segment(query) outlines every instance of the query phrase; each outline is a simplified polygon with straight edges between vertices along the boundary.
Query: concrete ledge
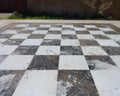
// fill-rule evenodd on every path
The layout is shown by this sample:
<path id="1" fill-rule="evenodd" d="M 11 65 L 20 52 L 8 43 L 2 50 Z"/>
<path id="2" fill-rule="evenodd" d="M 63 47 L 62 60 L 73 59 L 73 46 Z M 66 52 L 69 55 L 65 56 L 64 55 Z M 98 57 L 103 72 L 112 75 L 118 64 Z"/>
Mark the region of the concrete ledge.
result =
<path id="1" fill-rule="evenodd" d="M 0 19 L 6 19 L 13 14 L 11 13 L 0 13 Z"/>

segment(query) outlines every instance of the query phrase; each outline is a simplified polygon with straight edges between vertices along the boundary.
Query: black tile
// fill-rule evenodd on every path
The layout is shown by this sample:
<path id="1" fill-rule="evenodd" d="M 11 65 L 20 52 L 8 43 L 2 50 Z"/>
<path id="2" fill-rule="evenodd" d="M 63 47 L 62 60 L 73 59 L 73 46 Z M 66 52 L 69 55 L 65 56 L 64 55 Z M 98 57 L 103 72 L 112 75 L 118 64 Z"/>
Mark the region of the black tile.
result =
<path id="1" fill-rule="evenodd" d="M 98 41 L 92 40 L 86 40 L 80 39 L 82 40 L 78 40 L 80 41 L 80 45 L 83 46 L 101 46 L 96 42 Z"/>
<path id="2" fill-rule="evenodd" d="M 21 41 L 24 41 L 24 39 L 10 39 L 4 42 L 3 43 L 3 44 L 8 45 L 19 45 L 23 42 Z"/>
<path id="3" fill-rule="evenodd" d="M 28 30 L 22 30 L 17 33 L 19 34 L 30 34 L 34 31 Z"/>
<path id="4" fill-rule="evenodd" d="M 48 34 L 61 34 L 61 31 L 49 31 Z"/>
<path id="5" fill-rule="evenodd" d="M 103 33 L 113 35 L 118 34 L 118 32 L 112 31 L 106 31 Z"/>
<path id="6" fill-rule="evenodd" d="M 88 65 L 91 71 L 92 70 L 99 70 L 108 69 L 112 67 L 112 66 L 116 67 L 116 65 L 109 56 L 85 56 L 86 59 L 88 63 Z"/>
<path id="7" fill-rule="evenodd" d="M 91 34 L 87 31 L 76 31 L 76 34 Z"/>
<path id="8" fill-rule="evenodd" d="M 28 37 L 30 39 L 42 39 L 46 36 L 42 34 L 33 34 Z"/>
<path id="9" fill-rule="evenodd" d="M 75 35 L 62 35 L 62 39 L 77 39 L 77 36 Z"/>
<path id="10" fill-rule="evenodd" d="M 61 46 L 60 54 L 63 55 L 83 55 L 83 53 L 81 49 L 81 47 L 77 46 Z"/>
<path id="11" fill-rule="evenodd" d="M 8 39 L 14 35 L 15 34 L 0 34 L 0 39 Z"/>
<path id="12" fill-rule="evenodd" d="M 58 69 L 59 57 L 60 56 L 48 56 L 50 55 L 44 56 L 38 55 L 34 57 L 31 63 L 28 68 L 28 70 L 57 70 Z"/>
<path id="13" fill-rule="evenodd" d="M 55 40 L 49 39 L 44 39 L 41 45 L 45 45 L 50 46 L 48 45 L 60 46 L 60 40 L 57 40 L 53 39 Z"/>
<path id="14" fill-rule="evenodd" d="M 7 55 L 0 55 L 0 63 L 1 63 L 6 59 Z"/>
<path id="15" fill-rule="evenodd" d="M 11 54 L 16 55 L 34 55 L 36 52 L 38 48 L 37 46 L 20 46 Z"/>
<path id="16" fill-rule="evenodd" d="M 1 86 L 0 89 L 1 87 L 0 92 L 0 96 L 12 96 L 18 84 L 18 83 L 22 77 L 24 73 L 24 71 L 20 71 L 16 70 L 18 71 L 0 71 L 0 84 L 3 84 L 1 85 L 0 86 Z"/>
<path id="17" fill-rule="evenodd" d="M 94 39 L 110 39 L 110 38 L 104 35 L 92 35 L 96 38 Z"/>
<path id="18" fill-rule="evenodd" d="M 113 47 L 109 46 L 107 47 L 103 47 L 104 50 L 110 55 L 120 55 L 120 47 Z"/>
<path id="19" fill-rule="evenodd" d="M 99 96 L 95 85 L 92 77 L 90 73 L 90 71 L 76 71 L 78 70 L 74 71 L 70 71 L 66 70 L 64 71 L 62 70 L 58 72 L 58 77 L 57 92 L 57 96 Z"/>

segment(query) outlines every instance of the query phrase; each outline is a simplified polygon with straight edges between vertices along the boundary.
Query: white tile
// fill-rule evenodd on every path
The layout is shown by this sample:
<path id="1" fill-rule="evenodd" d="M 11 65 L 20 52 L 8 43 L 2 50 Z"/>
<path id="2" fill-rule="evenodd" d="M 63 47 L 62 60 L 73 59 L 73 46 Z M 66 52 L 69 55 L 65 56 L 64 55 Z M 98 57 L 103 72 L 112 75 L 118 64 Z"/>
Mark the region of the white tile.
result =
<path id="1" fill-rule="evenodd" d="M 60 46 L 40 46 L 37 51 L 36 54 L 37 55 L 59 55 L 60 53 Z"/>
<path id="2" fill-rule="evenodd" d="M 75 31 L 65 30 L 66 31 L 62 31 L 62 34 L 76 34 Z"/>
<path id="3" fill-rule="evenodd" d="M 7 30 L 1 33 L 5 34 L 14 34 L 19 33 L 15 30 Z"/>
<path id="4" fill-rule="evenodd" d="M 120 41 L 120 35 L 107 35 L 108 37 L 116 41 Z"/>
<path id="5" fill-rule="evenodd" d="M 100 35 L 104 35 L 105 33 L 101 31 L 89 31 L 90 34 Z"/>
<path id="6" fill-rule="evenodd" d="M 98 28 L 94 25 L 84 25 L 84 27 L 89 28 Z"/>
<path id="7" fill-rule="evenodd" d="M 56 34 L 58 35 L 54 34 L 47 34 L 45 37 L 45 39 L 61 39 L 61 35 Z"/>
<path id="8" fill-rule="evenodd" d="M 49 30 L 52 31 L 62 31 L 62 28 L 57 27 L 59 28 L 54 27 L 50 27 Z"/>
<path id="9" fill-rule="evenodd" d="M 47 34 L 48 32 L 48 30 L 36 30 L 31 33 L 33 34 Z"/>
<path id="10" fill-rule="evenodd" d="M 9 46 L 5 45 L 4 47 L 4 45 L 2 46 L 1 44 L 0 49 L 0 55 L 8 55 L 12 53 L 18 46 Z"/>
<path id="11" fill-rule="evenodd" d="M 25 27 L 29 26 L 29 24 L 18 24 L 14 27 Z"/>
<path id="12" fill-rule="evenodd" d="M 57 82 L 57 73 L 58 75 L 57 71 L 47 70 L 49 71 L 38 71 L 34 70 L 36 71 L 27 71 L 20 82 L 15 91 L 13 95 L 14 96 L 56 96 Z"/>
<path id="13" fill-rule="evenodd" d="M 84 55 L 107 55 L 107 54 L 101 47 L 95 46 L 82 46 L 82 48 Z"/>
<path id="14" fill-rule="evenodd" d="M 79 56 L 75 55 L 77 56 L 73 55 L 75 56 L 60 56 L 59 65 L 59 69 L 66 70 L 66 69 L 69 70 L 88 70 L 89 69 L 86 61 L 84 57 L 85 56 Z"/>
<path id="15" fill-rule="evenodd" d="M 77 31 L 87 31 L 87 28 L 83 28 L 75 27 L 74 30 Z"/>
<path id="16" fill-rule="evenodd" d="M 93 39 L 95 38 L 91 35 L 86 35 L 81 34 L 77 35 L 77 38 L 80 39 Z"/>
<path id="17" fill-rule="evenodd" d="M 12 55 L 8 57 L 0 64 L 0 69 L 3 70 L 23 70 L 27 69 L 27 68 L 29 65 L 33 57 L 33 56 L 28 55 L 30 56 L 24 55 Z"/>
<path id="18" fill-rule="evenodd" d="M 73 25 L 62 25 L 63 28 L 73 28 Z"/>
<path id="19" fill-rule="evenodd" d="M 114 30 L 108 27 L 106 28 L 98 28 L 102 31 L 106 31 L 104 32 L 110 31 L 114 31 Z"/>
<path id="20" fill-rule="evenodd" d="M 75 39 L 70 40 L 68 39 L 64 39 L 62 40 L 61 41 L 61 45 L 66 46 L 80 46 L 80 44 L 78 40 L 73 40 Z"/>
<path id="21" fill-rule="evenodd" d="M 28 39 L 24 40 L 21 44 L 22 45 L 32 46 L 30 45 L 34 46 L 39 46 L 42 42 L 44 40 L 40 39 Z"/>
<path id="22" fill-rule="evenodd" d="M 0 39 L 0 43 L 2 43 L 6 41 L 8 39 Z"/>
<path id="23" fill-rule="evenodd" d="M 28 27 L 24 28 L 24 30 L 36 30 L 38 28 L 36 27 Z"/>
<path id="24" fill-rule="evenodd" d="M 115 41 L 111 40 L 103 40 L 97 39 L 96 41 L 102 46 L 112 46 L 119 47 L 119 46 Z"/>
<path id="25" fill-rule="evenodd" d="M 50 28 L 52 26 L 48 24 L 42 24 L 38 27 L 40 27 L 43 28 L 41 27 L 46 28 Z"/>
<path id="26" fill-rule="evenodd" d="M 91 71 L 93 78 L 95 82 L 95 84 L 98 90 L 99 95 L 102 96 L 120 96 L 120 71 L 118 70 L 103 70 L 105 71 L 102 70 L 98 71 L 94 70 L 96 71 Z"/>
<path id="27" fill-rule="evenodd" d="M 31 34 L 16 34 L 12 36 L 11 39 L 25 39 Z"/>
<path id="28" fill-rule="evenodd" d="M 114 61 L 116 65 L 120 67 L 120 55 L 113 55 L 115 56 L 110 56 L 113 61 Z"/>

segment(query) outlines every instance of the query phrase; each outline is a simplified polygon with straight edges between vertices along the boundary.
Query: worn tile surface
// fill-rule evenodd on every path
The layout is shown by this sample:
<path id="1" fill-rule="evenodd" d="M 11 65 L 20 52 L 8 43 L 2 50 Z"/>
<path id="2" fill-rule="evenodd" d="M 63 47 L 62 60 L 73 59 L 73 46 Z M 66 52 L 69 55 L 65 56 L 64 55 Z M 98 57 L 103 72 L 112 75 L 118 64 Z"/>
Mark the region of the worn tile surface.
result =
<path id="1" fill-rule="evenodd" d="M 14 23 L 16 24 L 8 25 L 8 28 L 1 28 L 0 35 L 0 96 L 120 96 L 120 83 L 119 85 L 120 80 L 119 76 L 120 72 L 120 29 L 112 25 L 102 24 L 51 24 L 29 23 Z"/>

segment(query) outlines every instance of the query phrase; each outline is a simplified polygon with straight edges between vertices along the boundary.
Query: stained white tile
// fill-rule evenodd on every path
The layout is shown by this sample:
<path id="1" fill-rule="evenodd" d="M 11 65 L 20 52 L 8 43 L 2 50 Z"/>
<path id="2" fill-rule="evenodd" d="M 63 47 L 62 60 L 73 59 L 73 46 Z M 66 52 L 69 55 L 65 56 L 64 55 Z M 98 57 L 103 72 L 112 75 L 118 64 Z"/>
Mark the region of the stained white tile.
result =
<path id="1" fill-rule="evenodd" d="M 97 28 L 97 26 L 93 25 L 84 25 L 84 27 L 89 28 Z"/>
<path id="2" fill-rule="evenodd" d="M 56 96 L 57 79 L 57 71 L 47 70 L 49 71 L 27 71 L 20 82 L 15 91 L 13 95 L 14 96 Z"/>
<path id="3" fill-rule="evenodd" d="M 86 35 L 82 34 L 80 34 L 76 36 L 78 37 L 76 38 L 81 39 L 93 39 L 95 38 L 91 35 L 88 35 L 84 34 Z"/>
<path id="4" fill-rule="evenodd" d="M 75 31 L 65 30 L 66 31 L 62 31 L 62 34 L 76 34 Z"/>
<path id="5" fill-rule="evenodd" d="M 38 27 L 45 28 L 50 28 L 52 26 L 48 24 L 42 24 Z"/>
<path id="6" fill-rule="evenodd" d="M 102 46 L 114 46 L 119 47 L 119 46 L 115 41 L 111 40 L 103 40 L 97 39 L 96 41 Z"/>
<path id="7" fill-rule="evenodd" d="M 57 34 L 58 35 L 54 34 L 47 34 L 45 37 L 45 39 L 61 39 L 61 35 Z"/>
<path id="8" fill-rule="evenodd" d="M 120 35 L 107 35 L 108 37 L 116 41 L 120 41 Z"/>
<path id="9" fill-rule="evenodd" d="M 15 30 L 7 30 L 1 33 L 5 34 L 14 34 L 19 33 Z"/>
<path id="10" fill-rule="evenodd" d="M 116 65 L 120 67 L 120 55 L 113 55 L 115 56 L 110 56 L 113 61 L 114 61 Z"/>
<path id="11" fill-rule="evenodd" d="M 106 28 L 98 28 L 102 31 L 106 31 L 104 32 L 109 31 L 114 31 L 114 30 L 108 27 Z"/>
<path id="12" fill-rule="evenodd" d="M 32 46 L 30 45 L 34 46 L 39 46 L 42 42 L 44 40 L 40 39 L 28 39 L 24 40 L 21 44 L 22 45 Z"/>
<path id="13" fill-rule="evenodd" d="M 98 70 L 100 71 L 94 70 L 96 71 L 91 71 L 95 84 L 98 90 L 99 95 L 102 96 L 120 96 L 120 82 L 119 84 L 120 80 L 120 71 L 118 70 Z"/>
<path id="14" fill-rule="evenodd" d="M 5 45 L 2 46 L 1 44 L 0 49 L 0 55 L 8 55 L 12 53 L 18 46 L 8 46 L 10 45 L 6 46 L 8 45 L 3 46 Z"/>
<path id="15" fill-rule="evenodd" d="M 105 33 L 102 31 L 89 31 L 90 34 L 100 35 L 104 35 Z"/>
<path id="16" fill-rule="evenodd" d="M 75 27 L 74 30 L 77 31 L 87 31 L 87 28 L 83 28 Z"/>
<path id="17" fill-rule="evenodd" d="M 48 30 L 36 30 L 31 33 L 33 34 L 47 34 Z"/>
<path id="18" fill-rule="evenodd" d="M 38 28 L 36 27 L 27 27 L 22 30 L 36 30 Z"/>
<path id="19" fill-rule="evenodd" d="M 84 70 L 88 70 L 89 69 L 86 61 L 84 57 L 85 56 L 78 56 L 76 55 L 72 56 L 66 55 L 68 56 L 60 56 L 59 65 L 59 69 L 66 70 L 66 69 L 69 70 L 81 70 L 79 69 Z"/>
<path id="20" fill-rule="evenodd" d="M 40 46 L 37 51 L 36 54 L 37 55 L 59 55 L 60 53 L 60 46 Z"/>
<path id="21" fill-rule="evenodd" d="M 29 24 L 18 24 L 14 27 L 25 27 L 29 26 Z"/>
<path id="22" fill-rule="evenodd" d="M 8 56 L 0 65 L 0 69 L 3 70 L 23 70 L 27 69 L 27 68 L 29 65 L 33 57 L 32 55 L 26 56 L 28 55 L 10 55 L 12 56 Z"/>
<path id="23" fill-rule="evenodd" d="M 95 46 L 82 46 L 82 48 L 84 55 L 107 55 L 107 54 L 101 47 Z"/>
<path id="24" fill-rule="evenodd" d="M 67 39 L 62 39 L 61 41 L 61 45 L 66 46 L 80 46 L 80 44 L 78 40 L 73 40 L 75 39 L 71 40 Z"/>
<path id="25" fill-rule="evenodd" d="M 11 39 L 25 39 L 31 34 L 16 34 L 12 36 Z"/>

